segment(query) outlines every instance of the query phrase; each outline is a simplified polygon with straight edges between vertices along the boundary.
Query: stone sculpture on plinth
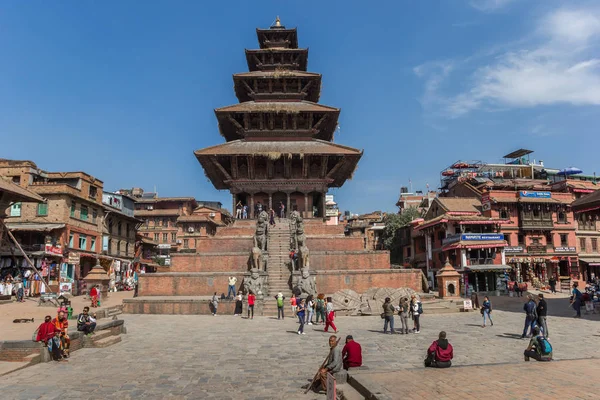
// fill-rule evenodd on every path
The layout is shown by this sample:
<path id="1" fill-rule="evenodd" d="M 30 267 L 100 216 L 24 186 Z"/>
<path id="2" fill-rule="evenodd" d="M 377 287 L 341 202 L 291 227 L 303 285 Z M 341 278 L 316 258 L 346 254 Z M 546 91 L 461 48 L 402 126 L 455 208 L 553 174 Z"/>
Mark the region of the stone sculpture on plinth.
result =
<path id="1" fill-rule="evenodd" d="M 300 277 L 297 283 L 295 292 L 300 295 L 310 295 L 317 296 L 317 290 L 316 285 L 315 278 L 311 276 L 308 268 L 302 268 Z"/>
<path id="2" fill-rule="evenodd" d="M 245 293 L 252 293 L 258 296 L 267 294 L 266 281 L 266 277 L 262 276 L 261 275 L 259 270 L 253 267 L 248 277 L 247 273 L 243 281 L 243 285 Z"/>
<path id="3" fill-rule="evenodd" d="M 256 226 L 255 239 L 255 245 L 262 251 L 266 251 L 267 241 L 267 225 L 268 215 L 265 211 L 261 211 L 258 217 Z"/>

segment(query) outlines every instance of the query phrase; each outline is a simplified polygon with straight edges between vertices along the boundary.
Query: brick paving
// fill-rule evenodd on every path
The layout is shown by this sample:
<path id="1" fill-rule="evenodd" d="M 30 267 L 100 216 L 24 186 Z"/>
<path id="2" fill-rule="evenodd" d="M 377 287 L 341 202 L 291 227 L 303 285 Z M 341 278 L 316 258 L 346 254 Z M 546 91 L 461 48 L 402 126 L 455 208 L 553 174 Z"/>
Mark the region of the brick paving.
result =
<path id="1" fill-rule="evenodd" d="M 147 399 L 324 399 L 323 395 L 303 395 L 302 386 L 306 385 L 327 352 L 327 334 L 320 331 L 320 326 L 306 326 L 306 336 L 296 335 L 297 323 L 290 317 L 281 322 L 272 317 L 256 317 L 252 321 L 231 316 L 194 316 L 124 315 L 128 332 L 120 343 L 106 349 L 83 349 L 74 353 L 69 363 L 36 365 L 4 376 L 0 383 L 2 399 L 126 399 L 143 397 Z M 571 388 L 583 396 L 591 380 L 577 367 L 578 374 L 559 375 L 561 370 L 570 370 L 566 361 L 542 365 L 532 363 L 525 365 L 521 355 L 528 342 L 517 338 L 522 331 L 523 314 L 503 310 L 500 303 L 493 314 L 495 327 L 482 329 L 479 313 L 468 313 L 422 316 L 422 334 L 400 335 L 385 335 L 381 334 L 382 320 L 378 317 L 340 317 L 335 320 L 342 336 L 352 334 L 363 347 L 365 365 L 369 366 L 368 372 L 393 372 L 405 368 L 408 374 L 420 373 L 425 350 L 441 329 L 446 330 L 455 350 L 455 366 L 478 365 L 442 371 L 424 371 L 428 377 L 415 398 L 431 398 L 444 382 L 461 382 L 462 391 L 471 390 L 471 398 L 510 390 L 516 398 L 534 398 L 518 393 L 521 378 L 539 379 L 540 367 L 550 376 L 564 376 L 559 380 L 546 380 L 549 386 L 543 393 L 550 399 L 555 392 Z M 600 347 L 586 344 L 598 342 L 600 325 L 598 314 L 581 319 L 553 316 L 548 318 L 555 358 L 562 360 L 600 356 Z M 413 385 L 408 383 L 402 386 L 390 386 L 405 395 Z M 506 308 L 519 308 L 519 300 L 507 299 Z M 572 314 L 564 304 L 555 308 L 566 315 Z M 454 398 L 450 393 L 434 398 Z M 504 366 L 483 365 L 509 362 Z M 480 386 L 492 377 L 491 384 Z M 500 378 L 510 371 L 509 378 Z M 594 374 L 591 361 L 589 371 Z M 557 398 L 575 398 L 561 395 Z"/>

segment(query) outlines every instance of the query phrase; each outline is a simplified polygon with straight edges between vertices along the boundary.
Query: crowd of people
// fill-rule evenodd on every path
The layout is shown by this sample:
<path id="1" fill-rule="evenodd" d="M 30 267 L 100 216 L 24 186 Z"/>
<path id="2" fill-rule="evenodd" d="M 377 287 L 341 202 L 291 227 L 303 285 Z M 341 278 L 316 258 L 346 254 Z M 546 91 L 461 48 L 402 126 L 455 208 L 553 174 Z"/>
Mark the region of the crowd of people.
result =
<path id="1" fill-rule="evenodd" d="M 254 206 L 254 216 L 258 216 L 263 210 L 268 212 L 269 218 L 269 223 L 274 226 L 276 216 L 280 219 L 286 218 L 286 206 L 281 200 L 277 206 L 278 210 L 278 213 L 272 208 L 268 208 L 264 207 L 260 201 L 256 201 L 258 202 Z M 241 200 L 236 203 L 235 215 L 235 219 L 247 219 L 251 218 L 250 210 L 247 204 L 243 203 Z"/>
<path id="2" fill-rule="evenodd" d="M 70 356 L 70 346 L 71 340 L 69 334 L 69 321 L 66 307 L 62 307 L 57 310 L 57 315 L 53 318 L 49 315 L 45 316 L 44 321 L 37 329 L 36 337 L 36 341 L 44 343 L 54 361 L 67 361 Z M 84 307 L 81 313 L 77 316 L 76 323 L 76 330 L 89 337 L 94 334 L 97 322 L 96 314 L 89 315 L 89 307 Z"/>

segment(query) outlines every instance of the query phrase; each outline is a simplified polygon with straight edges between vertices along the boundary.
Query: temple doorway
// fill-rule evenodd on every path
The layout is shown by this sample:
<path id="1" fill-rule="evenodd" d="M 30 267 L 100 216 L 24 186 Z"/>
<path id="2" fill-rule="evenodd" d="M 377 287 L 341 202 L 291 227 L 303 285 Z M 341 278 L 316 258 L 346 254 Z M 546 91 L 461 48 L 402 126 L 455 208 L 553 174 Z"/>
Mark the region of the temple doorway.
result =
<path id="1" fill-rule="evenodd" d="M 317 192 L 313 192 L 311 193 L 312 205 L 312 217 L 316 218 L 323 217 L 323 198 L 321 193 Z"/>
<path id="2" fill-rule="evenodd" d="M 275 215 L 279 217 L 280 215 L 280 208 L 281 204 L 283 204 L 285 211 L 285 215 L 288 215 L 287 204 L 287 194 L 283 192 L 275 192 L 272 196 L 272 207 L 275 212 Z"/>

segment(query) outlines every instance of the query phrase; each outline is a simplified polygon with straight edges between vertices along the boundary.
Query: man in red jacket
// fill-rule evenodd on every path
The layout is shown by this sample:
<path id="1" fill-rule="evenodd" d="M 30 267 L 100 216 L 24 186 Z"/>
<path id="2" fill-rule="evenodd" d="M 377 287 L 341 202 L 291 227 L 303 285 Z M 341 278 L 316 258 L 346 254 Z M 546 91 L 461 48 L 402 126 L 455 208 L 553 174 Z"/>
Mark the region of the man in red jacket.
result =
<path id="1" fill-rule="evenodd" d="M 427 357 L 425 360 L 425 367 L 442 368 L 447 368 L 451 366 L 451 361 L 453 358 L 453 348 L 446 338 L 446 332 L 442 330 L 439 334 L 439 339 L 433 342 L 429 348 L 427 352 Z"/>
<path id="2" fill-rule="evenodd" d="M 347 335 L 346 339 L 346 343 L 342 351 L 343 367 L 347 370 L 353 367 L 358 367 L 362 366 L 362 349 L 359 343 L 355 342 L 352 335 Z"/>

